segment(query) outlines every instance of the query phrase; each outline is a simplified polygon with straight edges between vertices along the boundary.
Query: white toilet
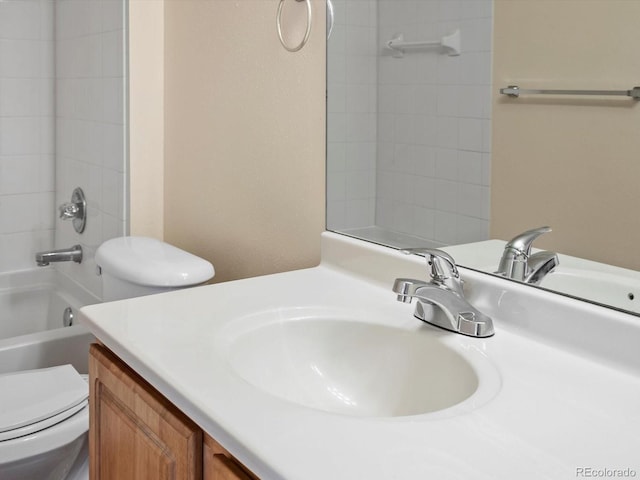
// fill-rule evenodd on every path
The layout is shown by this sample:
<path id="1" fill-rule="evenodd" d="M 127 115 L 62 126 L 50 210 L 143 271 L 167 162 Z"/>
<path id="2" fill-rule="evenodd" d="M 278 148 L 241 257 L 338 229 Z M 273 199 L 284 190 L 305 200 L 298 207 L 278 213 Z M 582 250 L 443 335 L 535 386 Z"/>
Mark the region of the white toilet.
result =
<path id="1" fill-rule="evenodd" d="M 77 478 L 79 472 L 86 469 L 88 417 L 88 383 L 70 364 L 55 367 L 0 375 L 0 477 L 4 480 L 53 480 Z"/>
<path id="2" fill-rule="evenodd" d="M 89 417 L 88 400 L 89 388 L 85 376 L 81 376 L 70 364 L 48 368 L 0 375 L 0 480 L 88 480 L 88 439 Z M 121 237 L 104 242 L 98 249 L 95 256 L 103 281 L 103 301 L 110 301 L 168 291 L 193 286 L 209 280 L 214 274 L 214 267 L 205 260 L 161 241 L 144 237 Z"/>
<path id="3" fill-rule="evenodd" d="M 178 289 L 197 285 L 207 281 L 214 276 L 214 268 L 210 262 L 178 248 L 153 238 L 132 236 L 114 238 L 103 243 L 96 251 L 95 258 L 103 279 L 103 301 L 109 301 L 135 297 Z"/>

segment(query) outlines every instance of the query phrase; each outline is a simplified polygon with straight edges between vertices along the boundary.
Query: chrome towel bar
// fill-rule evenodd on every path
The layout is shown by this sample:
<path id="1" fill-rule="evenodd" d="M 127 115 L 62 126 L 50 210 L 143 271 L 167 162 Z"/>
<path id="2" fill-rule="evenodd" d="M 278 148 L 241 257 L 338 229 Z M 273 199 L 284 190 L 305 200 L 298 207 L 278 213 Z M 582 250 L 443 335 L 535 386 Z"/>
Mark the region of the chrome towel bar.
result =
<path id="1" fill-rule="evenodd" d="M 630 97 L 636 100 L 640 100 L 640 87 L 636 86 L 629 90 L 570 90 L 548 89 L 522 89 L 515 85 L 514 85 L 499 89 L 501 94 L 513 97 L 518 97 L 522 94 L 529 95 L 535 95 L 539 94 L 548 95 L 588 95 L 611 96 L 625 96 Z"/>

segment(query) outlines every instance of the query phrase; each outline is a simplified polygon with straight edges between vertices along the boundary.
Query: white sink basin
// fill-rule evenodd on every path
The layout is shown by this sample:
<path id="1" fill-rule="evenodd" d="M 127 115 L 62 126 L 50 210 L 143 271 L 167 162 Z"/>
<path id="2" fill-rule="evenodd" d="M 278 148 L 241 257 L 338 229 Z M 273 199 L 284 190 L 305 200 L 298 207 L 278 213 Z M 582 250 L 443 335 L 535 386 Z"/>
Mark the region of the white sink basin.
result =
<path id="1" fill-rule="evenodd" d="M 423 414 L 443 410 L 465 401 L 477 393 L 480 382 L 478 371 L 472 364 L 472 360 L 441 340 L 453 336 L 419 324 L 412 330 L 358 320 L 349 314 L 310 312 L 304 309 L 266 312 L 234 322 L 236 326 L 225 334 L 225 355 L 233 371 L 255 387 L 282 399 L 319 410 L 355 416 L 374 417 L 393 417 Z"/>

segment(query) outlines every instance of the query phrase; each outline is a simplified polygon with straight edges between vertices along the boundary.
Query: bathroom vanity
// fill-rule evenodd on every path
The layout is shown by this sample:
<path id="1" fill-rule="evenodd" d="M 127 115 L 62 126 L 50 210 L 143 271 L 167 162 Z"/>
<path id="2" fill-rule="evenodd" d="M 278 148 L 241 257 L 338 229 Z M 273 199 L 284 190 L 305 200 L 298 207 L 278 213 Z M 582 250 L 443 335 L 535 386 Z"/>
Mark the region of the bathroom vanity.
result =
<path id="1" fill-rule="evenodd" d="M 120 458 L 157 478 L 172 464 L 188 478 L 335 479 L 362 478 L 384 480 L 392 478 L 483 479 L 573 479 L 597 470 L 640 472 L 640 354 L 640 322 L 637 317 L 462 268 L 465 296 L 477 309 L 493 318 L 495 336 L 476 339 L 430 326 L 414 318 L 413 304 L 399 303 L 391 289 L 396 278 L 426 279 L 425 259 L 327 232 L 322 237 L 322 261 L 319 267 L 84 307 L 79 318 L 105 346 L 92 349 L 92 467 L 109 479 L 113 437 L 128 439 L 115 447 Z"/>
<path id="2" fill-rule="evenodd" d="M 91 478 L 104 480 L 132 479 L 249 480 L 256 478 L 212 438 L 204 433 L 199 427 L 111 352 L 102 345 L 94 344 L 90 350 L 91 405 L 90 424 L 90 458 Z"/>

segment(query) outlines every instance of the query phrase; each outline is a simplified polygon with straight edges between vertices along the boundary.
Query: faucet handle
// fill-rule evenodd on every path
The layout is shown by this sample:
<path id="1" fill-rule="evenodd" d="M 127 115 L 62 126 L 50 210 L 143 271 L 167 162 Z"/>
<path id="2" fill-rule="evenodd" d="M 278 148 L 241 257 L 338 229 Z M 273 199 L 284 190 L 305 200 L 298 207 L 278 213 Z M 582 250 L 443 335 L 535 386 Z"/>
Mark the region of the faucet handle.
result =
<path id="1" fill-rule="evenodd" d="M 401 252 L 406 254 L 419 253 L 424 253 L 430 268 L 430 276 L 433 282 L 438 284 L 447 286 L 458 293 L 462 292 L 462 284 L 458 270 L 455 261 L 452 256 L 442 250 L 433 248 L 419 248 L 412 248 L 402 249 Z"/>
<path id="2" fill-rule="evenodd" d="M 75 230 L 78 233 L 83 233 L 85 227 L 87 214 L 87 206 L 85 197 L 82 189 L 78 187 L 79 188 L 74 189 L 70 202 L 66 202 L 59 206 L 59 217 L 63 220 L 67 220 L 71 219 Z"/>
<path id="3" fill-rule="evenodd" d="M 79 210 L 80 212 L 80 207 L 75 203 L 67 202 L 59 205 L 59 218 L 64 220 L 73 219 L 77 217 Z"/>
<path id="4" fill-rule="evenodd" d="M 511 249 L 528 257 L 530 255 L 533 241 L 541 235 L 553 231 L 549 226 L 538 227 L 524 232 L 514 237 L 506 244 L 505 249 Z"/>

